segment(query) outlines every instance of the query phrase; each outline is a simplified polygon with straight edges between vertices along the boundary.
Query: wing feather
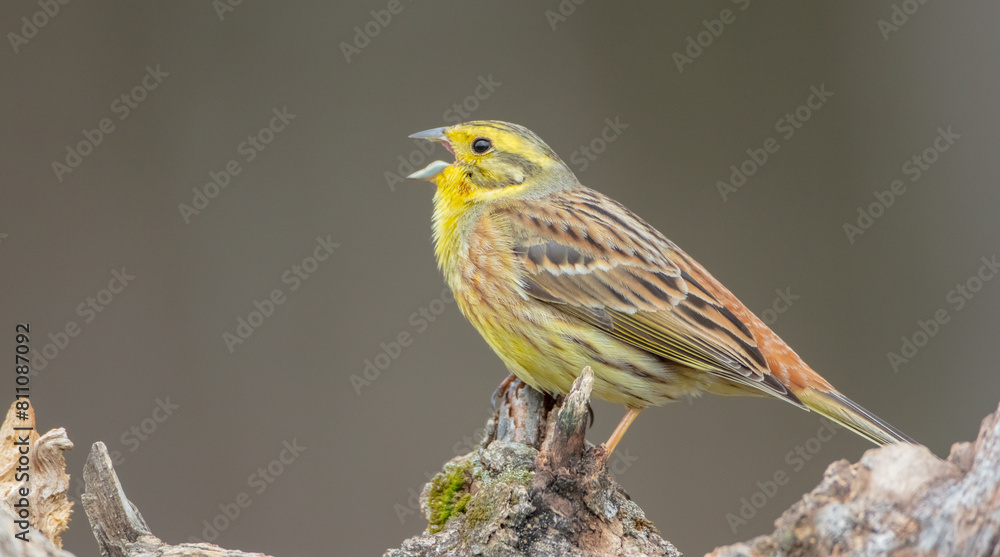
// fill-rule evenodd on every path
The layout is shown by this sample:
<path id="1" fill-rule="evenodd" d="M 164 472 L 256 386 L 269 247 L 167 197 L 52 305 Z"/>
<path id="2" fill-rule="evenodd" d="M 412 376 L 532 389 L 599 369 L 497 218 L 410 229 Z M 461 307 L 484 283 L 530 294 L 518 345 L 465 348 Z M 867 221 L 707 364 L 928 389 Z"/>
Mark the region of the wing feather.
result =
<path id="1" fill-rule="evenodd" d="M 514 240 L 513 252 L 523 267 L 522 285 L 527 296 L 552 305 L 564 313 L 607 331 L 611 336 L 674 363 L 713 374 L 801 404 L 772 374 L 751 330 L 712 292 L 718 284 L 674 244 L 623 206 L 593 190 L 580 188 L 555 193 L 544 203 L 511 205 L 505 212 Z"/>

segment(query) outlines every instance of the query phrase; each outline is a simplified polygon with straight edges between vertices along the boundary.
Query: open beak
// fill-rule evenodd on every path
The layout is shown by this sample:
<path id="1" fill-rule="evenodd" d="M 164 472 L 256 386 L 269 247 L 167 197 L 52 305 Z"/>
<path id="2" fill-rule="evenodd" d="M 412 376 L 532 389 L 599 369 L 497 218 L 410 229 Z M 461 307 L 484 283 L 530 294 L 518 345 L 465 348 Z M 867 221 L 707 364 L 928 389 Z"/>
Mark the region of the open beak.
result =
<path id="1" fill-rule="evenodd" d="M 451 164 L 439 160 L 435 160 L 421 170 L 414 172 L 407 176 L 408 179 L 430 180 L 450 165 Z"/>
<path id="2" fill-rule="evenodd" d="M 431 141 L 447 141 L 447 138 L 443 132 L 448 128 L 444 127 L 435 128 L 412 134 L 408 137 L 416 139 L 423 139 Z"/>
<path id="3" fill-rule="evenodd" d="M 437 160 L 432 162 L 422 169 L 415 172 L 407 176 L 408 179 L 431 180 L 444 169 L 451 165 L 446 162 Z M 440 127 L 416 133 L 409 136 L 411 138 L 432 141 L 442 142 L 449 151 L 453 152 L 445 134 L 446 127 Z"/>

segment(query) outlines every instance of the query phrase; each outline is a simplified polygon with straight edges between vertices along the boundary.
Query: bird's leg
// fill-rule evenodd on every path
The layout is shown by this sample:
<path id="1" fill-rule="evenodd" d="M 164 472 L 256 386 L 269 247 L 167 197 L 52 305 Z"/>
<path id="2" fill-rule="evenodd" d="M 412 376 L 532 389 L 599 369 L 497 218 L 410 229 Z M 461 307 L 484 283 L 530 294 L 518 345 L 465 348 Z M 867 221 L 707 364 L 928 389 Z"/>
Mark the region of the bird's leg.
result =
<path id="1" fill-rule="evenodd" d="M 629 409 L 616 428 L 609 439 L 604 445 L 606 455 L 610 455 L 623 437 L 628 428 L 638 415 L 641 409 L 629 408 Z"/>

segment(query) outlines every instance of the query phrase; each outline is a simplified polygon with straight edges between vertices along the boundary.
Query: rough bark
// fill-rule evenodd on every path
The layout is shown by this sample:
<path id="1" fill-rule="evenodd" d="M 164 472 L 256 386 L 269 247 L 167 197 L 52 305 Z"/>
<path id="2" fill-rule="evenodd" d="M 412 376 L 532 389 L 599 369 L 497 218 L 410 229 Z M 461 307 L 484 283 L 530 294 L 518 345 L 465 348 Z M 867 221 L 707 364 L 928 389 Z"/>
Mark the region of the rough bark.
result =
<path id="1" fill-rule="evenodd" d="M 637 505 L 608 475 L 605 450 L 587 443 L 584 436 L 589 418 L 589 401 L 594 376 L 588 367 L 560 406 L 516 379 L 505 381 L 498 392 L 499 403 L 487 426 L 487 434 L 479 450 L 453 460 L 422 490 L 421 507 L 430 524 L 423 534 L 405 541 L 401 548 L 386 552 L 386 557 L 475 556 L 547 556 L 622 555 L 680 556 L 679 552 L 662 538 Z"/>
<path id="2" fill-rule="evenodd" d="M 774 533 L 743 543 L 716 549 L 711 557 L 815 556 L 826 555 L 975 556 L 1000 556 L 1000 413 L 1000 409 L 983 421 L 975 443 L 955 443 L 947 461 L 939 459 L 922 446 L 896 445 L 870 450 L 855 465 L 843 460 L 829 465 L 821 484 L 778 518 Z"/>

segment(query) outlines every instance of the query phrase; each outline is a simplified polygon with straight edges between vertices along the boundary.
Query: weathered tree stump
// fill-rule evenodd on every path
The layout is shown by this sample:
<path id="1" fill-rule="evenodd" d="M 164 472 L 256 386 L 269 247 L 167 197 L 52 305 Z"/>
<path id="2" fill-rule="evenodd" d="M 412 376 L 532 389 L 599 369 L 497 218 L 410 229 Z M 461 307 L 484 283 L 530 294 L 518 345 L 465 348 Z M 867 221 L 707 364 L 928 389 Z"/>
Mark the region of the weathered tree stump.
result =
<path id="1" fill-rule="evenodd" d="M 853 465 L 844 459 L 828 466 L 821 483 L 776 520 L 774 533 L 743 543 L 717 549 L 710 555 L 718 557 L 809 556 L 834 555 L 964 556 L 1000 556 L 1000 413 L 999 409 L 983 421 L 975 443 L 955 443 L 947 460 L 939 459 L 922 446 L 894 445 L 867 451 L 859 462 Z"/>
<path id="2" fill-rule="evenodd" d="M 560 405 L 516 379 L 505 381 L 498 392 L 499 403 L 487 426 L 487 436 L 475 452 L 453 459 L 423 489 L 420 508 L 430 523 L 425 533 L 405 541 L 401 548 L 386 552 L 386 557 L 475 556 L 546 556 L 623 555 L 680 556 L 679 552 L 662 538 L 637 505 L 608 475 L 605 450 L 588 444 L 585 439 L 594 373 L 587 367 Z"/>

